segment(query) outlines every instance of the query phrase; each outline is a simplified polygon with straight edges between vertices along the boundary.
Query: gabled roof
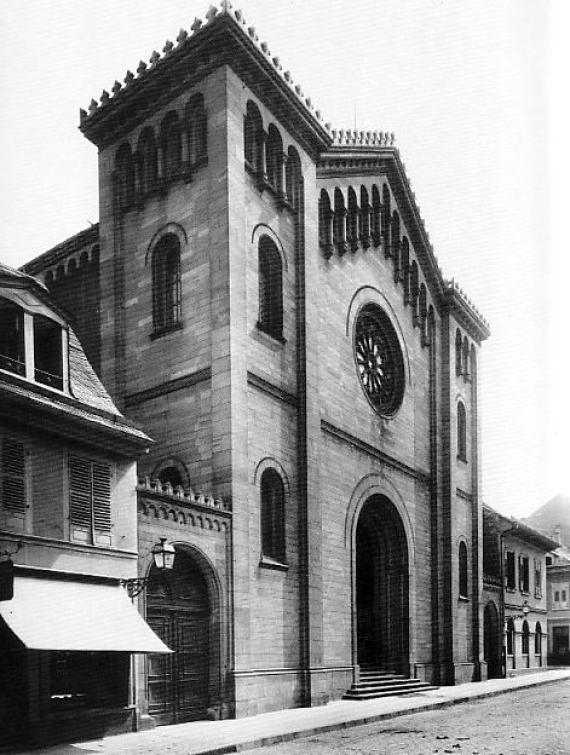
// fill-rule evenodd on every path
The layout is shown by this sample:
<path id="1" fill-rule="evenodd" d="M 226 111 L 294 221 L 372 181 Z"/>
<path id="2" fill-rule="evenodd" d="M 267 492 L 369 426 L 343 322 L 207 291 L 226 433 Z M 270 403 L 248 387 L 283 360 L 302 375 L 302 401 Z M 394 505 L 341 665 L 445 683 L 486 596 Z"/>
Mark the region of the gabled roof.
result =
<path id="1" fill-rule="evenodd" d="M 460 324 L 479 343 L 490 336 L 489 324 L 454 280 L 445 279 L 441 270 L 414 192 L 404 164 L 396 147 L 394 134 L 385 132 L 337 131 L 332 130 L 334 144 L 320 155 L 317 171 L 317 177 L 356 175 L 360 176 L 368 174 L 375 176 L 382 172 L 387 176 L 402 216 L 410 234 L 410 239 L 428 286 L 440 311 L 450 311 Z"/>
<path id="2" fill-rule="evenodd" d="M 333 141 L 328 126 L 323 123 L 321 113 L 316 110 L 310 98 L 305 96 L 301 87 L 294 83 L 290 73 L 283 69 L 278 57 L 272 55 L 266 42 L 260 42 L 254 26 L 248 26 L 241 11 L 233 9 L 230 2 L 223 0 L 218 8 L 211 5 L 203 21 L 196 18 L 189 32 L 181 29 L 174 44 L 171 40 L 165 43 L 162 56 L 155 50 L 150 57 L 149 64 L 140 61 L 135 74 L 128 70 L 122 84 L 116 80 L 109 93 L 104 89 L 98 102 L 93 99 L 87 110 L 80 110 L 80 128 L 87 138 L 100 147 L 112 142 L 131 129 L 148 115 L 200 80 L 211 71 L 224 64 L 231 66 L 235 71 L 262 100 L 268 103 L 274 114 L 289 123 L 303 147 L 314 156 Z"/>

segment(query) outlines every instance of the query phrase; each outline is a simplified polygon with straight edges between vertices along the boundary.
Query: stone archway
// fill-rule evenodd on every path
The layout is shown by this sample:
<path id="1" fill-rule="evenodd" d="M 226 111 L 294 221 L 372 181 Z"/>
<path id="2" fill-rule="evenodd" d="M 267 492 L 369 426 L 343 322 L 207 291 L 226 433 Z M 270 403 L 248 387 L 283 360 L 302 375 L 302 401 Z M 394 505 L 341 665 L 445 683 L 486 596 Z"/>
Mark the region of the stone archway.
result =
<path id="1" fill-rule="evenodd" d="M 360 512 L 357 524 L 355 543 L 356 580 L 355 585 L 357 662 L 362 667 L 386 670 L 409 675 L 409 581 L 408 548 L 404 527 L 396 508 L 384 495 L 373 495 L 365 503 Z"/>
<path id="2" fill-rule="evenodd" d="M 494 603 L 490 600 L 485 607 L 484 612 L 484 659 L 487 664 L 487 670 L 488 678 L 500 678 L 502 675 L 502 660 L 501 656 L 502 648 L 499 614 Z"/>
<path id="3" fill-rule="evenodd" d="M 206 572 L 210 568 L 191 551 L 177 546 L 173 571 L 160 573 L 153 565 L 150 572 L 147 590 L 147 620 L 150 626 L 174 652 L 168 655 L 149 655 L 147 684 L 148 688 L 149 713 L 159 725 L 177 723 L 208 718 L 208 709 L 218 705 L 220 701 L 219 677 L 220 667 L 219 638 L 219 598 L 212 586 L 214 579 Z"/>

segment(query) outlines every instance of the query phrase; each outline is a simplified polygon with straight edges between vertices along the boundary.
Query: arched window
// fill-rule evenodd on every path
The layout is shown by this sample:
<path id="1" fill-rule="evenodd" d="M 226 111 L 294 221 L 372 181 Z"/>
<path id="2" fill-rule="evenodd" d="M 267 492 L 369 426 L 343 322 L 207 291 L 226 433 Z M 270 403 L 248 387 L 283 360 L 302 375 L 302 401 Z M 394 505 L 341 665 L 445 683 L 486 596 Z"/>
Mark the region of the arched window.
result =
<path id="1" fill-rule="evenodd" d="M 187 121 L 188 129 L 187 133 L 188 145 L 188 157 L 191 167 L 195 167 L 207 161 L 207 118 L 202 94 L 197 94 L 190 99 L 187 108 Z"/>
<path id="2" fill-rule="evenodd" d="M 172 180 L 178 176 L 181 165 L 181 159 L 182 145 L 180 125 L 176 112 L 170 112 L 165 117 L 162 123 L 161 132 L 163 155 L 163 176 L 166 181 Z"/>
<path id="3" fill-rule="evenodd" d="M 374 184 L 372 188 L 372 237 L 374 245 L 379 246 L 381 239 L 381 217 L 382 211 L 378 187 Z"/>
<path id="4" fill-rule="evenodd" d="M 259 300 L 259 312 L 258 327 L 276 339 L 282 339 L 283 335 L 282 259 L 279 252 L 273 241 L 268 236 L 263 236 L 259 241 L 258 256 Z"/>
<path id="5" fill-rule="evenodd" d="M 462 461 L 467 461 L 467 431 L 466 412 L 464 404 L 460 401 L 457 405 L 457 457 Z"/>
<path id="6" fill-rule="evenodd" d="M 244 120 L 244 154 L 245 160 L 251 169 L 257 172 L 263 172 L 263 164 L 262 160 L 263 148 L 263 126 L 261 116 L 259 110 L 253 102 L 249 101 L 247 104 L 246 113 Z"/>
<path id="7" fill-rule="evenodd" d="M 348 190 L 348 211 L 347 234 L 347 239 L 350 245 L 351 251 L 356 251 L 358 247 L 358 217 L 359 213 L 358 204 L 355 191 L 351 186 Z"/>
<path id="8" fill-rule="evenodd" d="M 514 622 L 512 618 L 508 618 L 506 624 L 506 635 L 507 651 L 507 655 L 514 656 L 514 639 L 515 633 Z"/>
<path id="9" fill-rule="evenodd" d="M 468 585 L 468 556 L 466 542 L 461 541 L 459 545 L 458 557 L 459 575 L 459 595 L 463 598 L 468 598 L 469 594 Z"/>
<path id="10" fill-rule="evenodd" d="M 424 343 L 426 338 L 427 318 L 427 292 L 426 287 L 424 283 L 420 284 L 419 297 L 419 303 L 418 322 L 421 330 L 422 338 L 422 343 Z"/>
<path id="11" fill-rule="evenodd" d="M 467 337 L 464 337 L 463 344 L 463 352 L 462 356 L 463 362 L 463 374 L 466 380 L 470 379 L 470 374 L 469 362 L 470 352 L 469 343 Z"/>
<path id="12" fill-rule="evenodd" d="M 156 188 L 158 172 L 157 155 L 157 151 L 154 133 L 151 128 L 146 128 L 141 134 L 138 143 L 139 169 L 139 189 L 142 195 L 145 196 Z"/>
<path id="13" fill-rule="evenodd" d="M 459 329 L 456 330 L 455 347 L 455 366 L 456 376 L 461 376 L 463 370 L 462 363 L 462 338 L 461 333 Z"/>
<path id="14" fill-rule="evenodd" d="M 152 260 L 153 284 L 153 313 L 154 329 L 157 333 L 174 328 L 181 322 L 181 285 L 180 262 L 180 244 L 176 234 L 169 233 L 162 237 L 155 247 Z"/>
<path id="15" fill-rule="evenodd" d="M 403 282 L 404 296 L 404 303 L 408 304 L 410 300 L 410 266 L 409 243 L 407 237 L 404 236 L 402 240 L 401 269 L 401 278 Z"/>
<path id="16" fill-rule="evenodd" d="M 369 197 L 367 189 L 362 185 L 360 192 L 360 229 L 359 227 L 360 240 L 364 249 L 370 248 L 370 222 L 371 208 L 369 202 Z"/>
<path id="17" fill-rule="evenodd" d="M 324 252 L 326 257 L 330 257 L 332 253 L 332 213 L 329 195 L 325 188 L 320 191 L 319 204 L 319 245 Z"/>
<path id="18" fill-rule="evenodd" d="M 542 653 L 542 630 L 540 622 L 536 622 L 535 632 L 534 651 L 536 655 L 540 656 Z"/>
<path id="19" fill-rule="evenodd" d="M 289 146 L 286 167 L 286 193 L 288 201 L 294 209 L 299 209 L 301 194 L 301 162 L 297 151 L 293 146 Z"/>
<path id="20" fill-rule="evenodd" d="M 401 263 L 400 258 L 400 220 L 398 212 L 395 210 L 392 215 L 391 227 L 392 247 L 392 254 L 394 258 L 394 280 L 397 282 L 400 276 Z"/>
<path id="21" fill-rule="evenodd" d="M 417 324 L 418 318 L 418 307 L 419 285 L 419 277 L 417 264 L 416 260 L 412 260 L 410 272 L 410 300 L 412 307 L 412 312 L 414 324 Z"/>
<path id="22" fill-rule="evenodd" d="M 389 257 L 391 253 L 390 222 L 391 224 L 391 202 L 390 193 L 387 185 L 384 183 L 382 190 L 382 201 L 381 224 L 382 237 L 385 255 Z"/>
<path id="23" fill-rule="evenodd" d="M 523 655 L 529 655 L 529 634 L 530 636 L 528 620 L 524 620 L 522 627 L 522 636 L 521 638 L 522 642 L 521 647 L 521 651 Z"/>
<path id="24" fill-rule="evenodd" d="M 160 471 L 158 475 L 158 479 L 163 483 L 170 483 L 174 489 L 179 486 L 183 488 L 183 481 L 180 472 L 175 466 L 169 466 L 164 468 Z"/>
<path id="25" fill-rule="evenodd" d="M 266 148 L 266 161 L 268 181 L 273 189 L 279 194 L 283 192 L 283 146 L 281 136 L 277 128 L 272 123 L 269 127 Z"/>
<path id="26" fill-rule="evenodd" d="M 115 181 L 116 191 L 117 205 L 120 209 L 125 210 L 131 207 L 134 201 L 134 165 L 130 145 L 125 142 L 118 150 L 116 161 L 116 183 Z"/>
<path id="27" fill-rule="evenodd" d="M 24 337 L 24 313 L 20 306 L 5 298 L 0 298 L 0 369 L 24 376 L 26 372 Z"/>
<path id="28" fill-rule="evenodd" d="M 265 469 L 261 477 L 261 547 L 263 556 L 285 564 L 285 500 L 283 480 L 273 468 Z"/>
<path id="29" fill-rule="evenodd" d="M 339 188 L 335 188 L 334 197 L 333 240 L 339 254 L 343 254 L 347 251 L 346 232 L 346 218 L 347 214 L 343 194 Z"/>

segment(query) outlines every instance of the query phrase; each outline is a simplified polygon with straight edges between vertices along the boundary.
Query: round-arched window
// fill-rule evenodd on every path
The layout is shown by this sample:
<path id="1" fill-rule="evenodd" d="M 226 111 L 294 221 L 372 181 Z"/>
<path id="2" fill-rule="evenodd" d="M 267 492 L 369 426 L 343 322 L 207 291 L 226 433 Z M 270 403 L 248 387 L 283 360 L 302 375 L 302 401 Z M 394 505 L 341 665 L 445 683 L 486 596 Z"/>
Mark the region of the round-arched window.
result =
<path id="1" fill-rule="evenodd" d="M 370 403 L 377 413 L 387 416 L 394 414 L 399 408 L 403 400 L 405 381 L 404 361 L 397 336 L 393 326 L 385 312 L 378 306 L 369 303 L 360 311 L 356 324 L 354 345 L 357 370 L 362 388 Z"/>

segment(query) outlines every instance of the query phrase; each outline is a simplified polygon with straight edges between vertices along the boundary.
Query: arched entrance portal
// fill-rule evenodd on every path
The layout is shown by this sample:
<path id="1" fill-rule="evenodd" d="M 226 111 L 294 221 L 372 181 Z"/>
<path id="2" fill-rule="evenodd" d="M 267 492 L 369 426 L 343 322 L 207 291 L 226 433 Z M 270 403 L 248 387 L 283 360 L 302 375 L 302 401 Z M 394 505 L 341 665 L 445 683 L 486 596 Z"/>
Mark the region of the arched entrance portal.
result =
<path id="1" fill-rule="evenodd" d="M 153 716 L 157 724 L 168 724 L 205 718 L 216 686 L 216 679 L 219 663 L 215 649 L 217 641 L 211 592 L 203 570 L 195 557 L 177 546 L 173 570 L 169 572 L 159 571 L 153 566 L 150 573 L 147 591 L 147 621 L 152 628 L 174 653 L 149 656 L 148 677 L 149 714 Z"/>
<path id="2" fill-rule="evenodd" d="M 484 659 L 487 664 L 487 673 L 489 678 L 500 678 L 502 675 L 501 640 L 499 628 L 499 617 L 497 609 L 493 602 L 489 602 L 485 607 L 484 612 Z"/>
<path id="3" fill-rule="evenodd" d="M 394 506 L 384 496 L 373 496 L 365 504 L 359 516 L 356 532 L 356 615 L 357 659 L 360 666 L 409 674 L 409 642 L 408 551 L 407 542 L 402 522 Z"/>

